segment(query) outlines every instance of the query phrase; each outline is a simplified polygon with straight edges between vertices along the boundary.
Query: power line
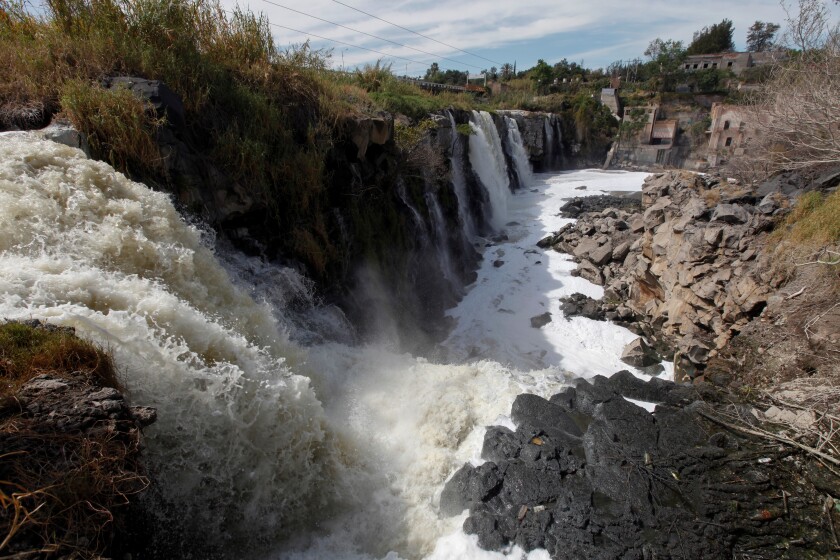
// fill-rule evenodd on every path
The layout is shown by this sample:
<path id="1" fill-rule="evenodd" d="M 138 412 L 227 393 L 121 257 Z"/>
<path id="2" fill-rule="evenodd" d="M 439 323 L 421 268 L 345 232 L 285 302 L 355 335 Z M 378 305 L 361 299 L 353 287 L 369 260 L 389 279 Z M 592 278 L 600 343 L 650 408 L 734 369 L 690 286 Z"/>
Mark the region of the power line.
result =
<path id="1" fill-rule="evenodd" d="M 353 32 L 361 34 L 402 47 L 410 49 L 415 51 L 460 65 L 480 69 L 482 67 L 471 64 L 444 57 L 440 55 L 412 47 L 392 40 L 369 33 L 356 29 L 295 9 L 280 4 L 269 0 L 262 0 L 268 4 L 305 16 L 339 27 L 346 29 Z"/>
<path id="2" fill-rule="evenodd" d="M 385 56 L 385 57 L 398 59 L 413 63 L 420 64 L 426 66 L 429 62 L 423 62 L 395 55 L 372 49 L 321 36 L 315 34 L 281 25 L 275 23 L 269 22 L 270 25 L 305 35 L 314 37 L 346 46 L 371 52 Z"/>
<path id="3" fill-rule="evenodd" d="M 503 65 L 503 63 L 489 59 L 480 55 L 475 54 L 438 40 L 407 28 L 374 15 L 345 3 L 338 0 L 331 0 L 334 2 L 373 18 L 406 31 L 453 49 L 458 51 L 487 61 L 499 65 Z"/>

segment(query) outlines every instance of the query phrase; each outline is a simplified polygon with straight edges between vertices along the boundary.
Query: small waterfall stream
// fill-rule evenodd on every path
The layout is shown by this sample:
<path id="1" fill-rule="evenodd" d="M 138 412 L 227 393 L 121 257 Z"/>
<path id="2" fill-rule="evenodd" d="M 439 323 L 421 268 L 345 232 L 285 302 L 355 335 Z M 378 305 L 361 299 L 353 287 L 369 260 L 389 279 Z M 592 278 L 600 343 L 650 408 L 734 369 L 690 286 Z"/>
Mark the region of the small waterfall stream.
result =
<path id="1" fill-rule="evenodd" d="M 455 119 L 451 111 L 447 111 L 450 123 L 452 138 L 450 150 L 451 150 L 451 179 L 458 204 L 458 214 L 467 240 L 470 241 L 476 236 L 476 229 L 475 222 L 470 212 L 469 198 L 467 192 L 466 179 L 464 175 L 464 153 L 463 146 L 460 140 Z"/>
<path id="2" fill-rule="evenodd" d="M 487 193 L 490 204 L 490 221 L 495 230 L 501 230 L 507 220 L 508 200 L 511 194 L 508 177 L 508 172 L 501 140 L 497 129 L 490 113 L 473 111 L 470 123 L 473 133 L 470 139 L 469 155 L 471 164 Z"/>
<path id="3" fill-rule="evenodd" d="M 508 116 L 504 116 L 504 120 L 508 138 L 508 144 L 512 152 L 511 156 L 512 162 L 513 160 L 519 188 L 524 188 L 530 185 L 533 181 L 533 175 L 529 161 L 516 120 Z"/>

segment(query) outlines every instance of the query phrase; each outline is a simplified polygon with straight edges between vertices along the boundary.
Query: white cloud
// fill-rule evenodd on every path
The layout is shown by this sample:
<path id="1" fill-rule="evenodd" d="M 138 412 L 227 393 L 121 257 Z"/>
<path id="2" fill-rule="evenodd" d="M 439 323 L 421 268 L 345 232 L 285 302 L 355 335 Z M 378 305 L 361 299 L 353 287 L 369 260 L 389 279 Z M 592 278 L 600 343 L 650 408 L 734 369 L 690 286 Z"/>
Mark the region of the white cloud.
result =
<path id="1" fill-rule="evenodd" d="M 331 0 L 271 0 L 278 4 L 437 55 L 432 56 L 353 32 L 259 0 L 247 0 L 251 10 L 265 12 L 273 23 L 428 64 L 437 59 L 442 66 L 474 71 L 491 66 L 491 62 L 457 51 L 462 49 L 502 63 L 518 58 L 520 69 L 532 66 L 538 58 L 554 61 L 564 58 L 575 60 L 585 59 L 588 66 L 603 66 L 616 59 L 640 57 L 647 43 L 657 37 L 672 38 L 689 42 L 694 31 L 728 17 L 735 23 L 735 44 L 742 48 L 747 28 L 757 19 L 783 23 L 785 14 L 776 0 L 707 0 L 701 4 L 695 0 L 649 0 L 633 3 L 616 0 L 528 0 L 519 2 L 496 0 L 429 0 L 385 2 L 370 0 L 340 0 L 345 3 L 458 48 L 457 50 L 423 38 L 362 14 Z M 374 62 L 380 55 L 313 38 L 312 45 L 320 47 L 334 47 L 334 61 L 343 53 L 345 66 Z M 302 43 L 307 35 L 275 28 L 278 44 Z M 441 57 L 452 58 L 474 67 L 443 61 Z M 395 67 L 401 68 L 407 62 L 396 60 Z M 235 0 L 222 0 L 231 7 Z M 412 74 L 420 69 L 415 64 Z"/>

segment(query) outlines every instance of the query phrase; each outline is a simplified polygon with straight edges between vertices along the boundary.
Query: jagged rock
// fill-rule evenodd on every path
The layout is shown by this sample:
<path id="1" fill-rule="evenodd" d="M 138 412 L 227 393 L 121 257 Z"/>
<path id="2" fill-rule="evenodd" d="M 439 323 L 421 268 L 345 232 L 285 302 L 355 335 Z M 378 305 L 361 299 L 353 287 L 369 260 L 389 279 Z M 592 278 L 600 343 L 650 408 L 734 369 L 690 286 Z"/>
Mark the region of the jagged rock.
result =
<path id="1" fill-rule="evenodd" d="M 625 196 L 605 195 L 586 197 L 577 197 L 573 198 L 560 207 L 561 216 L 568 218 L 579 218 L 583 213 L 598 212 L 602 212 L 609 209 L 613 212 L 612 217 L 616 216 L 615 212 L 617 209 L 633 211 L 638 211 L 640 208 L 641 200 L 633 193 L 629 193 Z"/>
<path id="2" fill-rule="evenodd" d="M 115 88 L 123 88 L 127 89 L 140 98 L 150 103 L 155 109 L 159 117 L 166 117 L 167 123 L 178 129 L 185 125 L 185 109 L 179 96 L 175 93 L 164 83 L 158 80 L 150 80 L 138 77 L 118 76 L 103 79 L 103 86 L 108 89 Z"/>
<path id="3" fill-rule="evenodd" d="M 612 245 L 609 241 L 606 243 L 596 248 L 589 252 L 588 257 L 596 266 L 603 266 L 612 260 L 613 256 L 613 249 Z"/>
<path id="4" fill-rule="evenodd" d="M 715 208 L 712 215 L 711 220 L 733 224 L 740 224 L 748 222 L 750 218 L 749 214 L 742 206 L 735 204 L 718 204 Z"/>
<path id="5" fill-rule="evenodd" d="M 696 365 L 705 363 L 708 357 L 710 349 L 709 345 L 705 343 L 693 336 L 687 336 L 680 339 L 678 343 L 680 355 L 688 359 L 692 363 Z"/>
<path id="6" fill-rule="evenodd" d="M 531 317 L 530 322 L 532 328 L 541 328 L 552 321 L 552 317 L 550 312 L 546 312 L 537 316 Z"/>
<path id="7" fill-rule="evenodd" d="M 708 421 L 704 414 L 715 414 L 718 407 L 725 412 L 733 396 L 720 394 L 703 386 L 683 386 L 655 379 L 644 383 L 625 371 L 608 378 L 598 376 L 590 383 L 582 380 L 546 401 L 530 395 L 518 399 L 513 409 L 526 408 L 529 412 L 516 432 L 494 426 L 486 433 L 483 458 L 492 462 L 476 467 L 466 464 L 446 485 L 441 500 L 441 512 L 451 516 L 469 508 L 463 531 L 477 535 L 480 546 L 496 550 L 513 543 L 528 551 L 544 547 L 551 558 L 682 558 L 689 546 L 692 558 L 709 560 L 747 553 L 786 559 L 824 555 L 832 546 L 830 530 L 823 522 L 824 493 L 808 475 L 791 468 L 787 452 L 765 446 L 765 441 L 748 439 Z M 564 411 L 571 411 L 583 437 L 570 436 L 557 425 L 568 423 L 572 416 Z M 662 403 L 652 415 L 623 397 Z M 779 499 L 783 489 L 788 494 L 787 514 L 776 522 Z M 807 534 L 807 543 L 788 548 L 777 548 L 778 543 Z M 836 494 L 837 480 L 830 483 L 829 493 Z"/>
<path id="8" fill-rule="evenodd" d="M 622 353 L 620 360 L 632 366 L 642 368 L 651 366 L 661 361 L 653 349 L 649 347 L 641 337 L 635 339 L 626 345 Z"/>
<path id="9" fill-rule="evenodd" d="M 579 268 L 578 268 L 581 277 L 595 284 L 600 285 L 604 285 L 604 279 L 600 269 L 588 260 L 584 259 L 579 264 Z"/>
<path id="10" fill-rule="evenodd" d="M 501 485 L 502 477 L 494 463 L 486 463 L 475 468 L 465 465 L 447 482 L 441 495 L 440 504 L 441 513 L 446 516 L 457 515 L 462 511 L 482 502 L 489 498 L 494 491 Z"/>

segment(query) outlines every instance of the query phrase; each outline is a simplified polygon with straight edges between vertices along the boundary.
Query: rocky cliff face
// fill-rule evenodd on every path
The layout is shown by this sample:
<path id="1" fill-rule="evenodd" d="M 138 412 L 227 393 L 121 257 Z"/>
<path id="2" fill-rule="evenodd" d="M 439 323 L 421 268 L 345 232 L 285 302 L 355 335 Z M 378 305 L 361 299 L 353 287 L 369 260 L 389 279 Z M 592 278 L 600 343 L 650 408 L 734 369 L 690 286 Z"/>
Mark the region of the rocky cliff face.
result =
<path id="1" fill-rule="evenodd" d="M 773 224 L 773 213 L 779 209 L 780 199 L 770 197 L 757 202 L 752 192 L 716 179 L 688 173 L 670 172 L 648 178 L 643 188 L 640 213 L 631 213 L 617 209 L 608 209 L 598 213 L 584 213 L 580 221 L 549 240 L 556 249 L 572 253 L 579 260 L 580 275 L 604 286 L 609 318 L 630 322 L 641 320 L 647 327 L 642 331 L 657 342 L 676 350 L 675 361 L 686 376 L 696 375 L 711 355 L 727 344 L 734 334 L 762 311 L 769 296 L 782 282 L 760 251 Z"/>
<path id="2" fill-rule="evenodd" d="M 185 212 L 199 217 L 247 253 L 303 269 L 330 303 L 338 303 L 363 333 L 375 330 L 402 332 L 404 340 L 431 341 L 444 334 L 443 310 L 453 305 L 472 278 L 478 255 L 474 243 L 501 233 L 491 226 L 492 209 L 487 188 L 471 165 L 469 123 L 477 117 L 472 112 L 455 110 L 432 116 L 435 125 L 425 131 L 416 151 L 424 155 L 418 160 L 396 141 L 394 116 L 385 113 L 346 118 L 334 125 L 323 157 L 321 177 L 313 177 L 306 193 L 287 192 L 283 177 L 276 177 L 273 194 L 249 187 L 247 177 L 231 178 L 217 163 L 210 148 L 195 132 L 177 96 L 161 82 L 132 78 L 116 78 L 105 85 L 125 87 L 148 101 L 166 122 L 156 136 L 162 158 L 159 172 L 135 177 L 170 192 Z M 562 164 L 564 147 L 557 117 L 540 113 L 512 112 L 533 168 L 554 169 Z M 521 182 L 513 171 L 513 157 L 504 113 L 493 116 L 509 168 L 509 189 L 519 188 Z M 85 149 L 85 139 L 70 129 L 53 127 L 48 137 Z M 316 116 L 302 114 L 296 136 L 304 137 Z M 303 173 L 303 169 L 289 169 L 288 173 Z"/>

